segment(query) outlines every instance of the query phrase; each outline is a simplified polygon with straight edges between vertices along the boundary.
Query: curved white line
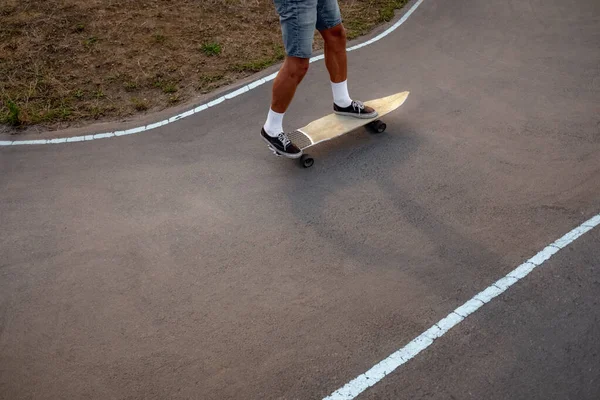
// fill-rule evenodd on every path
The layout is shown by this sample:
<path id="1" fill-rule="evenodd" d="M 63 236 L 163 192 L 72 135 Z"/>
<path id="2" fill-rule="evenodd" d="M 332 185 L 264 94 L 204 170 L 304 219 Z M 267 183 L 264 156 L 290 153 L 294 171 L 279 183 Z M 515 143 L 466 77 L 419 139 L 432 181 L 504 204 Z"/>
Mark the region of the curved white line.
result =
<path id="1" fill-rule="evenodd" d="M 167 119 L 151 124 L 125 130 L 66 138 L 35 140 L 7 141 L 0 141 L 0 146 L 23 145 L 54 144 L 95 140 L 144 132 L 163 126 L 198 113 L 249 91 L 263 84 L 272 80 L 277 76 L 277 72 L 257 80 L 236 90 L 195 108 Z M 352 51 L 369 45 L 379 40 L 388 35 L 402 25 L 419 6 L 425 0 L 418 0 L 403 16 L 400 20 L 380 34 L 365 42 L 348 48 L 347 51 Z M 310 58 L 311 63 L 324 59 L 324 55 L 321 55 Z"/>

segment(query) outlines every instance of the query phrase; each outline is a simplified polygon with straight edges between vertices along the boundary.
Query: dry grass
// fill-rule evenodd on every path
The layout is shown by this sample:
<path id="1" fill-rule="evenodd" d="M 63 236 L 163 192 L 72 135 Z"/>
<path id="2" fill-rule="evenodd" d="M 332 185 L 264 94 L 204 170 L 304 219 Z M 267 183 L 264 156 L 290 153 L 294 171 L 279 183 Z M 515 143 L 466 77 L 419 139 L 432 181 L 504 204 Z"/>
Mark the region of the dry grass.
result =
<path id="1" fill-rule="evenodd" d="M 167 107 L 234 81 L 280 61 L 284 56 L 278 19 L 271 0 L 2 0 L 0 6 L 0 123 L 18 126 L 38 125 L 53 129 L 97 119 L 116 119 Z M 364 34 L 377 24 L 391 19 L 395 8 L 401 8 L 408 0 L 339 0 L 350 39 Z M 321 48 L 321 41 L 316 38 L 315 49 Z"/>

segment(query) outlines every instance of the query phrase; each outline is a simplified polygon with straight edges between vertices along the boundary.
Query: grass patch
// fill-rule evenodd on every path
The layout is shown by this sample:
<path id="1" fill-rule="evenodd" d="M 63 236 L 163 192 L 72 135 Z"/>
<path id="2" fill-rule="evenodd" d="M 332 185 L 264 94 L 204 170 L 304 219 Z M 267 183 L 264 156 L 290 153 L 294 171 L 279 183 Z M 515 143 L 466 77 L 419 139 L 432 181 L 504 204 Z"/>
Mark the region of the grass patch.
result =
<path id="1" fill-rule="evenodd" d="M 138 87 L 136 82 L 126 82 L 124 85 L 125 89 L 127 92 L 131 92 L 135 91 Z"/>
<path id="2" fill-rule="evenodd" d="M 218 72 L 216 73 L 203 73 L 199 76 L 197 85 L 195 89 L 201 93 L 207 93 L 225 82 L 225 78 L 226 74 Z"/>
<path id="3" fill-rule="evenodd" d="M 41 125 L 50 128 L 99 119 L 117 119 L 152 109 L 158 110 L 191 99 L 199 93 L 205 93 L 278 63 L 285 57 L 278 16 L 271 0 L 218 0 L 204 1 L 170 0 L 167 8 L 164 1 L 145 2 L 140 0 L 121 2 L 98 0 L 91 2 L 54 0 L 30 2 L 1 0 L 0 8 L 0 123 L 13 126 Z M 374 26 L 393 18 L 394 10 L 405 5 L 409 0 L 339 0 L 349 39 L 368 33 Z M 321 50 L 322 42 L 316 34 L 314 49 Z"/>
<path id="4" fill-rule="evenodd" d="M 235 64 L 230 68 L 234 71 L 241 72 L 257 72 L 262 70 L 284 59 L 285 57 L 285 52 L 283 46 L 279 45 L 274 45 L 270 52 L 270 55 L 249 61 Z"/>
<path id="5" fill-rule="evenodd" d="M 234 65 L 232 68 L 233 71 L 242 72 L 257 72 L 262 70 L 276 63 L 278 59 L 274 58 L 264 58 Z"/>
<path id="6" fill-rule="evenodd" d="M 178 89 L 176 85 L 171 83 L 167 83 L 169 84 L 165 84 L 162 89 L 164 93 L 168 94 L 177 92 Z"/>
<path id="7" fill-rule="evenodd" d="M 56 107 L 49 110 L 41 116 L 40 120 L 43 121 L 61 120 L 63 121 L 68 120 L 71 115 L 72 115 L 72 111 L 69 107 L 65 106 Z"/>
<path id="8" fill-rule="evenodd" d="M 395 14 L 395 10 L 401 8 L 407 4 L 409 0 L 392 0 L 383 5 L 379 12 L 379 22 L 388 22 L 392 20 Z"/>
<path id="9" fill-rule="evenodd" d="M 353 21 L 348 21 L 345 25 L 347 32 L 347 36 L 348 40 L 352 40 L 365 34 L 370 30 L 370 24 L 365 21 L 361 20 L 351 20 Z"/>
<path id="10" fill-rule="evenodd" d="M 0 120 L 4 124 L 8 124 L 8 125 L 16 127 L 21 125 L 20 112 L 21 112 L 20 108 L 16 103 L 9 99 L 6 99 L 6 112 L 1 116 Z"/>
<path id="11" fill-rule="evenodd" d="M 145 111 L 149 109 L 149 104 L 147 100 L 145 99 L 141 99 L 134 97 L 130 99 L 133 106 L 136 111 Z"/>
<path id="12" fill-rule="evenodd" d="M 94 36 L 88 38 L 83 41 L 84 46 L 89 47 L 90 47 L 97 43 L 98 41 L 98 37 Z"/>
<path id="13" fill-rule="evenodd" d="M 281 45 L 276 45 L 275 48 L 274 52 L 275 52 L 274 56 L 277 61 L 280 61 L 284 59 L 285 57 L 285 51 L 283 46 Z"/>
<path id="14" fill-rule="evenodd" d="M 156 80 L 153 85 L 156 88 L 160 89 L 163 93 L 167 94 L 174 93 L 178 91 L 178 88 L 176 84 L 171 82 L 168 82 L 160 80 Z"/>
<path id="15" fill-rule="evenodd" d="M 206 74 L 202 74 L 199 79 L 201 85 L 204 85 L 214 83 L 220 81 L 225 75 L 222 73 L 216 73 L 210 74 L 212 73 L 208 73 Z"/>
<path id="16" fill-rule="evenodd" d="M 214 43 L 206 43 L 201 46 L 201 51 L 208 56 L 216 56 L 220 54 L 221 54 L 221 46 L 217 43 L 212 42 Z"/>
<path id="17" fill-rule="evenodd" d="M 159 44 L 160 44 L 164 43 L 167 39 L 167 38 L 164 34 L 160 33 L 156 33 L 152 35 L 153 42 Z"/>

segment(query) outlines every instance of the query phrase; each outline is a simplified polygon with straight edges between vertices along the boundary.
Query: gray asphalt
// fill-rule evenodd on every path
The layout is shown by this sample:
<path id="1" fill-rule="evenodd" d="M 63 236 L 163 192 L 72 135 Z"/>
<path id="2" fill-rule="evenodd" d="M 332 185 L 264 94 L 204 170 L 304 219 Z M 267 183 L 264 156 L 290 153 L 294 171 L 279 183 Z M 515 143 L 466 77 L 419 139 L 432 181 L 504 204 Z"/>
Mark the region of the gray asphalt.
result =
<path id="1" fill-rule="evenodd" d="M 425 0 L 407 22 L 385 39 L 350 53 L 350 94 L 365 100 L 404 90 L 412 92 L 405 105 L 385 118 L 389 131 L 378 136 L 359 131 L 324 144 L 312 151 L 317 163 L 308 171 L 271 155 L 257 134 L 268 110 L 271 85 L 265 85 L 196 116 L 138 135 L 65 145 L 0 147 L 0 397 L 10 399 L 94 398 L 303 399 L 324 397 L 402 346 L 485 287 L 600 210 L 600 3 L 594 0 L 485 2 L 473 0 Z M 393 397 L 408 375 L 419 381 L 402 393 L 408 398 L 447 398 L 443 393 L 467 393 L 471 384 L 468 374 L 441 374 L 440 366 L 470 363 L 478 353 L 521 364 L 505 375 L 500 365 L 472 382 L 474 393 L 485 393 L 487 377 L 501 393 L 514 394 L 509 386 L 568 374 L 564 380 L 552 380 L 558 394 L 595 394 L 594 371 L 582 375 L 581 392 L 573 388 L 572 365 L 584 367 L 598 360 L 586 354 L 598 352 L 592 336 L 580 334 L 577 350 L 551 372 L 547 365 L 565 346 L 564 335 L 551 335 L 536 359 L 530 346 L 552 327 L 552 295 L 570 296 L 572 287 L 544 272 L 526 278 L 536 288 L 491 305 L 441 342 L 365 396 Z M 549 269 L 565 267 L 571 280 L 580 280 L 586 307 L 578 310 L 576 301 L 559 304 L 581 326 L 597 331 L 597 314 L 590 312 L 595 294 L 599 248 L 597 232 L 559 254 Z M 284 122 L 292 130 L 330 111 L 331 95 L 323 62 L 316 62 L 303 82 Z M 501 345 L 464 333 L 467 327 L 493 333 Z M 511 322 L 518 314 L 532 325 L 522 329 Z M 520 347 L 533 357 L 509 359 Z"/>
<path id="2" fill-rule="evenodd" d="M 600 398 L 600 276 L 600 230 L 596 229 L 568 247 L 501 296 L 453 329 L 428 351 L 405 366 L 402 370 L 387 376 L 381 383 L 363 394 L 359 399 L 506 399 L 553 399 L 594 400 Z"/>

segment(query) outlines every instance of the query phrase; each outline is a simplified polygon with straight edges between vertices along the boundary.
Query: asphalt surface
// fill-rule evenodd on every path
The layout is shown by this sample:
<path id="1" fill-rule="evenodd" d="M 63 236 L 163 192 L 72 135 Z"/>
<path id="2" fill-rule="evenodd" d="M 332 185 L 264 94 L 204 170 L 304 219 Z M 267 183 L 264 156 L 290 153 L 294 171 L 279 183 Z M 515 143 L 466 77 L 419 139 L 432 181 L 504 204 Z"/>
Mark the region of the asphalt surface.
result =
<path id="1" fill-rule="evenodd" d="M 504 294 L 461 323 L 456 329 L 451 331 L 420 357 L 416 358 L 399 372 L 390 374 L 381 383 L 365 393 L 359 399 L 529 399 L 556 399 L 591 400 L 600 398 L 600 274 L 600 230 L 596 229 L 562 251 Z"/>
<path id="2" fill-rule="evenodd" d="M 141 134 L 77 144 L 0 147 L 0 397 L 8 399 L 140 399 L 306 399 L 326 396 L 414 338 L 452 310 L 577 225 L 600 212 L 600 3 L 594 0 L 485 2 L 473 0 L 425 0 L 404 25 L 381 41 L 350 53 L 350 94 L 365 101 L 408 89 L 411 93 L 405 105 L 385 118 L 389 130 L 381 136 L 358 131 L 314 148 L 315 166 L 305 171 L 292 161 L 273 157 L 258 135 L 270 101 L 270 83 L 190 118 Z M 504 297 L 493 301 L 361 397 L 368 398 L 538 398 L 597 398 L 598 388 L 598 232 L 594 231 L 563 251 Z M 323 61 L 313 64 L 286 116 L 285 125 L 292 130 L 331 111 L 331 94 Z"/>

